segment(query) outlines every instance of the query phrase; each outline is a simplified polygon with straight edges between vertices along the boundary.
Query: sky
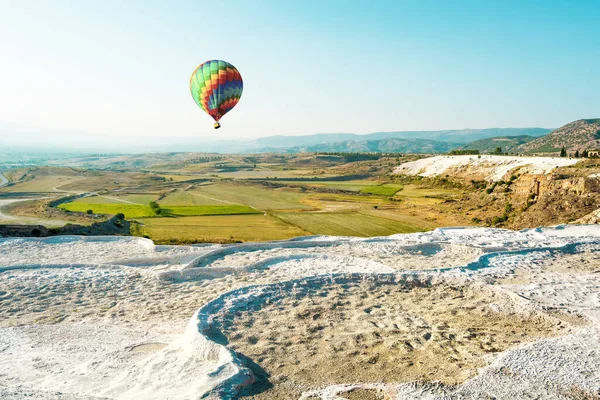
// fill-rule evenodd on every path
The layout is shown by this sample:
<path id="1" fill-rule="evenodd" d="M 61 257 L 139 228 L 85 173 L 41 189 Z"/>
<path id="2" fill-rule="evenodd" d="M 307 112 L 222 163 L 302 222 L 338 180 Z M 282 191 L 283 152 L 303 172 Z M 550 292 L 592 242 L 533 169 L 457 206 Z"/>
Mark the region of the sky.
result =
<path id="1" fill-rule="evenodd" d="M 173 138 L 248 139 L 272 135 L 300 135 L 318 133 L 365 133 L 382 131 L 509 127 L 558 127 L 577 119 L 600 117 L 600 1 L 494 1 L 490 0 L 340 1 L 325 0 L 281 1 L 63 1 L 0 0 L 0 127 L 13 127 L 22 134 L 12 134 L 10 128 L 0 129 L 0 147 L 5 143 L 52 140 L 56 144 L 77 137 L 120 143 Z M 197 65 L 209 59 L 224 59 L 237 67 L 244 80 L 244 92 L 238 105 L 222 119 L 222 129 L 214 131 L 212 119 L 196 106 L 189 93 L 189 77 Z"/>

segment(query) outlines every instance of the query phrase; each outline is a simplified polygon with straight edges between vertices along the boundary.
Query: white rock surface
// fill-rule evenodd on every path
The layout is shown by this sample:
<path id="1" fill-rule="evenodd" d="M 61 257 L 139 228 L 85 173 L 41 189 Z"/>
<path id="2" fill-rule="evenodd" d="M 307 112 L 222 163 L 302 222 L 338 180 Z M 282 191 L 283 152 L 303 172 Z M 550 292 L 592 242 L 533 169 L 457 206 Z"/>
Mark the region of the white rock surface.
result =
<path id="1" fill-rule="evenodd" d="M 398 399 L 484 398 L 491 395 L 498 399 L 531 398 L 565 399 L 565 388 L 578 388 L 594 394 L 600 390 L 600 281 L 600 273 L 560 274 L 541 270 L 544 263 L 564 255 L 579 254 L 588 262 L 600 262 L 600 226 L 571 225 L 516 231 L 487 228 L 442 228 L 430 232 L 374 238 L 312 237 L 280 242 L 235 245 L 229 247 L 155 246 L 149 240 L 123 237 L 60 237 L 45 239 L 0 239 L 0 302 L 7 316 L 0 327 L 0 399 L 82 399 L 95 398 L 118 399 L 159 399 L 234 398 L 238 389 L 253 378 L 247 367 L 226 346 L 208 339 L 212 320 L 217 314 L 243 306 L 255 296 L 283 296 L 293 292 L 295 282 L 314 284 L 337 277 L 391 279 L 460 279 L 486 284 L 519 272 L 531 277 L 531 284 L 502 284 L 502 288 L 520 298 L 524 307 L 554 307 L 585 316 L 591 323 L 570 335 L 531 343 L 499 354 L 476 377 L 457 387 L 418 383 L 396 384 L 347 383 L 304 393 L 331 399 L 355 386 L 382 388 Z M 150 319 L 121 316 L 120 311 L 152 307 L 151 298 L 163 299 L 181 308 L 197 291 L 209 291 L 217 282 L 233 286 L 187 316 L 187 326 L 175 317 L 149 313 Z M 81 302 L 82 312 L 90 307 L 115 307 L 110 320 L 84 315 L 75 322 L 35 323 L 35 315 L 48 317 L 51 304 L 59 304 L 73 298 Z M 502 372 L 506 368 L 513 372 L 512 377 Z M 109 304 L 113 295 L 117 305 Z"/>
<path id="2" fill-rule="evenodd" d="M 522 157 L 512 156 L 476 155 L 458 155 L 456 156 L 438 156 L 425 158 L 414 161 L 401 164 L 394 171 L 395 174 L 409 175 L 418 175 L 428 177 L 439 176 L 447 173 L 451 170 L 458 170 L 466 175 L 478 174 L 483 175 L 486 180 L 496 181 L 500 180 L 513 170 L 520 167 L 520 173 L 545 174 L 557 167 L 561 167 L 573 165 L 580 161 L 579 159 L 547 157 Z"/>

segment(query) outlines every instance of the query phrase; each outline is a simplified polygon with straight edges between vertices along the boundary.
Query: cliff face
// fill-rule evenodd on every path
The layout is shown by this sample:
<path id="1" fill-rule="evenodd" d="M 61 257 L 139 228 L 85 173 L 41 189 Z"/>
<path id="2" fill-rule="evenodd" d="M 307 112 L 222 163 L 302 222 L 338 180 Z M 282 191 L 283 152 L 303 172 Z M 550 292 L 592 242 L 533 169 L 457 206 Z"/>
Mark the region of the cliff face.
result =
<path id="1" fill-rule="evenodd" d="M 467 214 L 476 222 L 489 226 L 497 226 L 518 229 L 529 228 L 573 222 L 591 213 L 600 208 L 600 179 L 594 175 L 588 176 L 577 175 L 581 169 L 575 169 L 574 173 L 570 175 L 560 171 L 556 173 L 542 174 L 532 174 L 526 173 L 513 175 L 509 178 L 485 187 L 481 186 L 455 205 L 457 211 Z"/>
<path id="2" fill-rule="evenodd" d="M 517 229 L 572 222 L 600 208 L 600 179 L 587 177 L 567 177 L 560 175 L 528 175 L 521 177 L 515 181 L 511 200 L 521 211 L 514 214 L 513 218 L 509 218 L 506 226 Z"/>
<path id="3" fill-rule="evenodd" d="M 573 193 L 577 195 L 583 195 L 600 194 L 600 179 L 596 177 L 566 177 L 562 175 L 551 174 L 547 175 L 531 174 L 524 174 L 517 179 L 513 184 L 512 191 L 515 197 L 534 195 L 539 198 L 543 197 L 550 196 L 556 193 Z"/>
<path id="4" fill-rule="evenodd" d="M 596 160 L 575 158 L 496 156 L 491 155 L 473 156 L 442 156 L 430 157 L 404 163 L 395 168 L 393 173 L 399 175 L 433 177 L 440 177 L 461 183 L 470 189 L 462 199 L 447 205 L 451 212 L 466 215 L 476 224 L 480 224 L 518 229 L 566 223 L 572 222 L 600 208 L 600 164 Z"/>

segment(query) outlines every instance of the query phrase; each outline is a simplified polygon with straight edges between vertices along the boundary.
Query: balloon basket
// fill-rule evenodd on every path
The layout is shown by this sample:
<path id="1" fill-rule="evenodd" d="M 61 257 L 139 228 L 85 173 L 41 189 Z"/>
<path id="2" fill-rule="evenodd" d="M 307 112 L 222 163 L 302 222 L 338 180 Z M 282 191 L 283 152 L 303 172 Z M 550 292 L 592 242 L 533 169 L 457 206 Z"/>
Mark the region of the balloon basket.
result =
<path id="1" fill-rule="evenodd" d="M 219 129 L 221 126 L 222 125 L 218 122 L 217 121 L 214 125 L 214 129 Z"/>

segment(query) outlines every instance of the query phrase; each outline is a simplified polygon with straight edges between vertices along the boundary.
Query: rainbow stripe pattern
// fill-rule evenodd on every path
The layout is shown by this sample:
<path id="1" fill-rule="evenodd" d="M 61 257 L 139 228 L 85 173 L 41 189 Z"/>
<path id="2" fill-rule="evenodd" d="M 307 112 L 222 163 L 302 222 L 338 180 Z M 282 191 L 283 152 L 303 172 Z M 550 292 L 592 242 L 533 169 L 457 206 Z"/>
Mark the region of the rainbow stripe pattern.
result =
<path id="1" fill-rule="evenodd" d="M 208 114 L 217 122 L 238 103 L 241 97 L 243 89 L 243 83 L 242 78 L 238 70 L 231 64 L 225 61 L 219 60 L 210 60 L 201 64 L 195 69 L 190 78 L 190 90 L 193 98 L 197 105 Z"/>

